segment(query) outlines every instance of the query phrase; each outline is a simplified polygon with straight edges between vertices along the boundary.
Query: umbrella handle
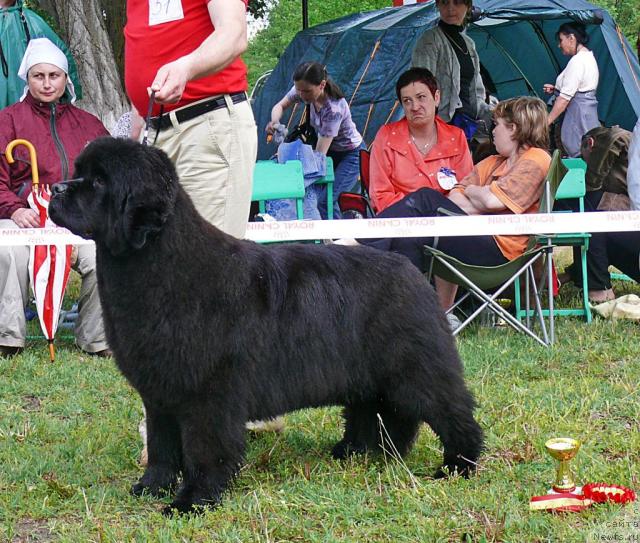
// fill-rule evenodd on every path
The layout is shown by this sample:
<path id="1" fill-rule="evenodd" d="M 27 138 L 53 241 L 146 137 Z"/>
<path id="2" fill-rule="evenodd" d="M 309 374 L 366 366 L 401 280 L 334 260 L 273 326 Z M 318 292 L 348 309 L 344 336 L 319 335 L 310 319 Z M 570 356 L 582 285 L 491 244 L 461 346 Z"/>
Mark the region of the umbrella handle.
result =
<path id="1" fill-rule="evenodd" d="M 6 159 L 11 165 L 15 160 L 13 157 L 12 152 L 15 147 L 19 145 L 23 145 L 27 147 L 29 151 L 29 153 L 32 171 L 32 182 L 37 190 L 39 183 L 39 178 L 37 160 L 35 148 L 32 143 L 24 139 L 15 139 L 8 143 L 5 152 Z"/>

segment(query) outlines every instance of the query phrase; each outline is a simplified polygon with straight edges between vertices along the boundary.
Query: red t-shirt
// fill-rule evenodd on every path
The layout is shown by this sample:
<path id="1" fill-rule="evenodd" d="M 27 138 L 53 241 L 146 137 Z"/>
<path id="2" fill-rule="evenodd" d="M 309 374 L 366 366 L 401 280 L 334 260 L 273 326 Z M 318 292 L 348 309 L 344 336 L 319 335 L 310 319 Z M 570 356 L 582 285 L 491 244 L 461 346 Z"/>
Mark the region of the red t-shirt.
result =
<path id="1" fill-rule="evenodd" d="M 195 50 L 214 30 L 207 7 L 209 0 L 158 0 L 154 2 L 150 0 L 127 0 L 127 22 L 124 29 L 125 41 L 125 84 L 129 98 L 140 114 L 145 115 L 147 110 L 149 97 L 147 91 L 160 67 Z M 239 57 L 220 72 L 188 82 L 182 97 L 178 103 L 165 105 L 164 110 L 169 111 L 201 99 L 219 94 L 239 92 L 247 90 L 246 66 Z M 150 4 L 159 7 L 158 12 L 150 14 Z M 158 115 L 160 107 L 156 103 L 152 115 Z M 247 6 L 249 0 L 232 0 L 244 2 Z"/>

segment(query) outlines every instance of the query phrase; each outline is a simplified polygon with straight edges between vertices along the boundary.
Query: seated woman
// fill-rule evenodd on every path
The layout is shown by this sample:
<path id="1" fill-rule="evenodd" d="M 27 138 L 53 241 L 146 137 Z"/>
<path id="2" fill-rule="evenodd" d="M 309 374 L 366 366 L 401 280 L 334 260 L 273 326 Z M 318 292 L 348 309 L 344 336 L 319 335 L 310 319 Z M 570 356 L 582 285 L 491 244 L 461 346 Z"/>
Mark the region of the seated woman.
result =
<path id="1" fill-rule="evenodd" d="M 546 150 L 549 144 L 547 125 L 547 108 L 543 101 L 533 97 L 519 97 L 499 103 L 494 111 L 495 126 L 493 134 L 498 154 L 487 158 L 476 165 L 471 173 L 454 186 L 447 196 L 436 190 L 424 187 L 383 210 L 377 217 L 411 217 L 436 216 L 440 207 L 459 214 L 477 215 L 482 214 L 520 214 L 537 212 L 551 158 Z M 485 266 L 500 265 L 516 258 L 525 252 L 529 236 L 481 236 L 440 237 L 437 248 L 467 264 Z M 404 254 L 423 271 L 426 267 L 423 257 L 423 245 L 433 245 L 433 238 L 397 238 L 389 239 L 358 240 L 364 244 Z M 457 286 L 435 277 L 436 288 L 441 306 L 446 310 L 453 304 Z"/>
<path id="2" fill-rule="evenodd" d="M 586 164 L 586 192 L 584 202 L 584 211 L 630 211 L 631 205 L 628 190 L 629 167 L 631 133 L 619 127 L 598 127 L 589 130 L 583 137 L 581 148 L 582 157 Z M 640 232 L 592 232 L 586 256 L 587 272 L 588 298 L 593 303 L 600 303 L 615 299 L 609 268 L 611 264 L 635 281 L 640 281 L 640 269 L 638 265 L 638 256 L 640 252 Z M 573 262 L 558 278 L 561 284 L 572 280 L 576 285 L 582 285 L 582 276 L 580 263 L 580 247 L 573 247 Z M 580 211 L 577 201 L 564 200 L 565 205 L 573 211 Z"/>
<path id="3" fill-rule="evenodd" d="M 30 40 L 23 58 L 18 75 L 27 82 L 21 101 L 0 111 L 0 229 L 38 228 L 39 214 L 28 206 L 27 199 L 32 183 L 32 169 L 26 151 L 23 147 L 16 148 L 14 163 L 9 164 L 4 154 L 7 144 L 18 138 L 26 139 L 34 145 L 37 152 L 40 182 L 44 185 L 50 185 L 71 177 L 73 161 L 91 140 L 109 133 L 96 117 L 72 105 L 75 100 L 75 91 L 68 74 L 69 69 L 67 59 L 61 50 L 45 37 Z M 30 252 L 27 246 L 0 246 L 0 357 L 15 355 L 25 346 L 26 326 L 24 309 L 28 300 L 28 267 Z M 76 342 L 83 351 L 93 355 L 110 356 L 105 336 L 98 293 L 94 245 L 80 245 L 76 262 L 71 266 L 82 275 L 79 305 L 79 315 L 75 327 Z"/>
<path id="4" fill-rule="evenodd" d="M 445 194 L 472 170 L 473 164 L 465 136 L 462 130 L 447 124 L 435 114 L 440 101 L 440 93 L 435 76 L 426 68 L 412 68 L 401 75 L 396 84 L 397 97 L 404 111 L 405 117 L 399 121 L 382 126 L 376 135 L 371 152 L 369 192 L 374 212 L 379 213 L 409 194 L 421 188 L 431 188 Z"/>

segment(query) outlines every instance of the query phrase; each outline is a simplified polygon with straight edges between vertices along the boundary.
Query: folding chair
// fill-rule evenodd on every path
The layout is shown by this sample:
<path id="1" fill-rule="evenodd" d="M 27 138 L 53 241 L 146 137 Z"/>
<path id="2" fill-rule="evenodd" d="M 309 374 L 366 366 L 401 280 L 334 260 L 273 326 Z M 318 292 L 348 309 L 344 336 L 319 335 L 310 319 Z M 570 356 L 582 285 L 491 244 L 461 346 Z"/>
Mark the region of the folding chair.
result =
<path id="1" fill-rule="evenodd" d="M 434 248 L 428 246 L 424 247 L 426 255 L 432 258 L 427 277 L 430 281 L 432 275 L 436 275 L 445 280 L 465 288 L 465 292 L 446 313 L 451 313 L 471 295 L 481 303 L 453 332 L 454 337 L 483 311 L 487 309 L 506 321 L 513 328 L 526 334 L 545 346 L 551 344 L 544 319 L 539 288 L 535 279 L 533 268 L 534 263 L 554 249 L 545 245 L 531 248 L 517 258 L 502 265 L 491 267 L 468 265 Z M 531 328 L 528 318 L 525 324 L 510 313 L 498 303 L 502 293 L 513 284 L 515 292 L 516 315 L 520 310 L 520 279 L 523 275 L 526 279 L 525 311 L 530 312 L 530 284 L 533 288 L 535 310 L 541 330 L 541 335 L 536 334 Z M 485 291 L 492 291 L 491 295 Z"/>
<path id="2" fill-rule="evenodd" d="M 545 288 L 550 289 L 552 268 L 551 257 L 553 250 L 553 245 L 548 237 L 541 246 L 535 236 L 531 236 L 526 251 L 520 257 L 499 266 L 488 267 L 465 264 L 437 249 L 437 239 L 434 248 L 425 245 L 425 253 L 431 260 L 427 276 L 430 281 L 432 275 L 437 275 L 445 280 L 463 287 L 466 291 L 446 313 L 450 313 L 471 295 L 480 301 L 480 305 L 452 332 L 455 336 L 486 308 L 516 329 L 528 335 L 546 347 L 554 341 L 554 326 L 553 297 L 550 292 L 548 296 L 550 309 L 546 310 L 542 309 L 541 294 Z M 550 209 L 557 189 L 567 171 L 557 150 L 553 156 L 545 181 L 540 203 L 540 210 Z M 497 302 L 501 294 L 512 285 L 514 286 L 515 316 L 510 313 Z M 547 271 L 537 282 L 534 271 L 533 265 L 546 256 L 548 264 Z M 525 280 L 525 304 L 522 308 L 520 289 L 520 280 L 523 276 Z M 540 326 L 540 335 L 533 332 L 531 317 L 535 315 Z M 531 309 L 531 294 L 533 294 L 535 309 Z M 545 316 L 549 318 L 549 333 L 546 325 Z"/>
<path id="3" fill-rule="evenodd" d="M 582 308 L 563 308 L 555 307 L 551 300 L 549 311 L 553 311 L 554 316 L 584 316 L 586 322 L 591 322 L 592 318 L 588 296 L 587 265 L 587 253 L 591 234 L 587 232 L 541 235 L 537 236 L 538 243 L 551 244 L 557 247 L 562 246 L 580 247 L 580 262 L 582 281 Z M 554 201 L 566 199 L 577 199 L 579 212 L 584 212 L 584 199 L 586 192 L 585 174 L 586 170 L 586 164 L 581 158 L 561 159 L 566 170 L 563 176 L 556 179 L 559 183 L 555 191 L 551 191 L 549 198 L 540 208 L 546 212 L 553 212 Z M 563 210 L 558 212 L 572 212 Z"/>
<path id="4" fill-rule="evenodd" d="M 370 164 L 370 152 L 365 149 L 361 149 L 359 154 L 360 162 L 360 183 L 361 193 L 343 192 L 339 195 L 338 200 L 339 207 L 342 213 L 351 212 L 359 218 L 373 218 L 375 215 L 369 201 Z"/>

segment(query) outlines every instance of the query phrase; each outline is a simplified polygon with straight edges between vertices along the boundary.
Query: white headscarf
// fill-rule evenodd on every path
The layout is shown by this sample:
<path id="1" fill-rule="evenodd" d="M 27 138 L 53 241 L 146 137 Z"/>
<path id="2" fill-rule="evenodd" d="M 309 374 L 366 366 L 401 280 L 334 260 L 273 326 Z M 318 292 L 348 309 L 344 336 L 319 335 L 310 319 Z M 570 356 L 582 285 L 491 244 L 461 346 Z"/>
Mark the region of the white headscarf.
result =
<path id="1" fill-rule="evenodd" d="M 51 64 L 63 70 L 67 76 L 67 89 L 71 98 L 71 103 L 75 102 L 76 96 L 73 83 L 68 75 L 68 60 L 64 53 L 52 42 L 47 38 L 37 38 L 29 41 L 20 66 L 18 72 L 18 76 L 26 82 L 29 70 L 36 64 L 44 63 Z M 23 101 L 27 94 L 28 90 L 27 84 L 19 101 Z"/>

